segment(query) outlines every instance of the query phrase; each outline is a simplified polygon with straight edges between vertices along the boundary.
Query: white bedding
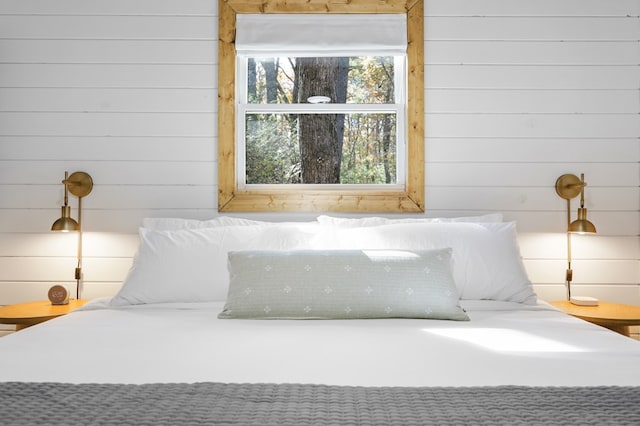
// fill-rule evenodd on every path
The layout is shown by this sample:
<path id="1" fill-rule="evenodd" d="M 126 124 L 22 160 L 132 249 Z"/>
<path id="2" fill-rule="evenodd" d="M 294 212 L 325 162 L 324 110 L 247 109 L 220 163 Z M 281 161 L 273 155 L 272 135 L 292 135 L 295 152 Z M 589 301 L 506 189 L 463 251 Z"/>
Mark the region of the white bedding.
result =
<path id="1" fill-rule="evenodd" d="M 0 339 L 0 381 L 47 381 L 81 383 L 154 383 L 163 382 L 306 383 L 373 386 L 586 385 L 640 385 L 640 343 L 604 329 L 568 316 L 543 303 L 533 306 L 509 302 L 463 301 L 471 322 L 415 319 L 345 320 L 227 320 L 216 318 L 224 303 L 153 304 L 112 308 L 101 302 L 91 303 L 87 308 Z"/>

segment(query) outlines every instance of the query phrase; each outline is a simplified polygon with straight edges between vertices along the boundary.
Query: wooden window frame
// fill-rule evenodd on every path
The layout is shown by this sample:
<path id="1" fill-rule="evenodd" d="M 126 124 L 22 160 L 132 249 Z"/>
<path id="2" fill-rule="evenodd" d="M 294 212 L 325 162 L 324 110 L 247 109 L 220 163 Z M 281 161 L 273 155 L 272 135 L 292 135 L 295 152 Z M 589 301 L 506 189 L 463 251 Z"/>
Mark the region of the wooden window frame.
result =
<path id="1" fill-rule="evenodd" d="M 407 213 L 424 212 L 424 21 L 423 0 L 219 0 L 218 135 L 218 211 L 225 212 L 355 212 Z M 371 191 L 352 189 L 330 190 L 304 188 L 263 191 L 239 190 L 236 183 L 235 138 L 235 19 L 238 13 L 406 13 L 408 42 L 407 55 L 407 156 L 406 163 L 407 173 L 405 190 Z"/>

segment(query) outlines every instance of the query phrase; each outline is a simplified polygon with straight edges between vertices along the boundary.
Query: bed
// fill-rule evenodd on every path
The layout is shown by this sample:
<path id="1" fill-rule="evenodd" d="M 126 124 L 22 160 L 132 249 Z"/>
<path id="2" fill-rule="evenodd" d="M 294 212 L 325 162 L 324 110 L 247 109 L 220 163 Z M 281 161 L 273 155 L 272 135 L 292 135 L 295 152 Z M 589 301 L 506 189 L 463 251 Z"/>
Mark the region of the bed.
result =
<path id="1" fill-rule="evenodd" d="M 520 260 L 514 225 L 496 216 L 450 219 L 344 219 L 322 216 L 313 222 L 269 224 L 230 218 L 199 221 L 176 219 L 147 219 L 140 231 L 141 246 L 120 292 L 112 298 L 94 300 L 80 310 L 0 339 L 0 424 L 22 424 L 402 425 L 459 424 L 640 424 L 640 343 L 568 315 L 537 299 Z"/>

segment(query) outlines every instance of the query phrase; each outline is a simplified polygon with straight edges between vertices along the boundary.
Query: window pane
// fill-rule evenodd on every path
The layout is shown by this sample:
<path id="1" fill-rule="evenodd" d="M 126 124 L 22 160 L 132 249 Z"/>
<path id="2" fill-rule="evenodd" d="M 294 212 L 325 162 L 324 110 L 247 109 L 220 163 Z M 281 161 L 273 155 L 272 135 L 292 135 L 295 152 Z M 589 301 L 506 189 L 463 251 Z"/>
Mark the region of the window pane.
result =
<path id="1" fill-rule="evenodd" d="M 296 115 L 278 114 L 248 114 L 246 118 L 246 140 L 245 144 L 246 178 L 246 184 L 281 184 L 300 183 L 300 158 L 297 143 Z"/>
<path id="2" fill-rule="evenodd" d="M 246 128 L 245 152 L 246 184 L 396 184 L 396 115 L 392 113 L 309 114 L 247 114 L 245 122 Z"/>
<path id="3" fill-rule="evenodd" d="M 247 99 L 249 104 L 290 104 L 310 102 L 309 98 L 320 96 L 329 98 L 329 102 L 336 103 L 394 104 L 394 56 L 386 57 L 271 57 L 251 57 L 247 59 Z"/>

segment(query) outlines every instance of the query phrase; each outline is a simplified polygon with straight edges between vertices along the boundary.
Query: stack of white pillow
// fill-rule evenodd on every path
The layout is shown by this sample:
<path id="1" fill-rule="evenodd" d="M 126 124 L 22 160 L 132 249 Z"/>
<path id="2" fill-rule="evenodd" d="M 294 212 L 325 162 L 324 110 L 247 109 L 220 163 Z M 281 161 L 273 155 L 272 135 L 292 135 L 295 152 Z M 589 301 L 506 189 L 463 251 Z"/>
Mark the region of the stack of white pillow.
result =
<path id="1" fill-rule="evenodd" d="M 111 301 L 111 306 L 157 303 L 225 301 L 228 293 L 229 275 L 227 269 L 228 253 L 249 250 L 281 250 L 285 251 L 308 250 L 419 250 L 452 249 L 451 271 L 460 299 L 509 301 L 526 304 L 536 304 L 536 297 L 523 265 L 516 237 L 516 226 L 514 222 L 503 222 L 500 213 L 482 216 L 459 218 L 413 218 L 399 219 L 372 217 L 354 219 L 324 216 L 308 222 L 265 222 L 222 216 L 203 221 L 190 219 L 158 218 L 146 218 L 139 232 L 140 245 L 128 275 L 120 291 Z"/>

